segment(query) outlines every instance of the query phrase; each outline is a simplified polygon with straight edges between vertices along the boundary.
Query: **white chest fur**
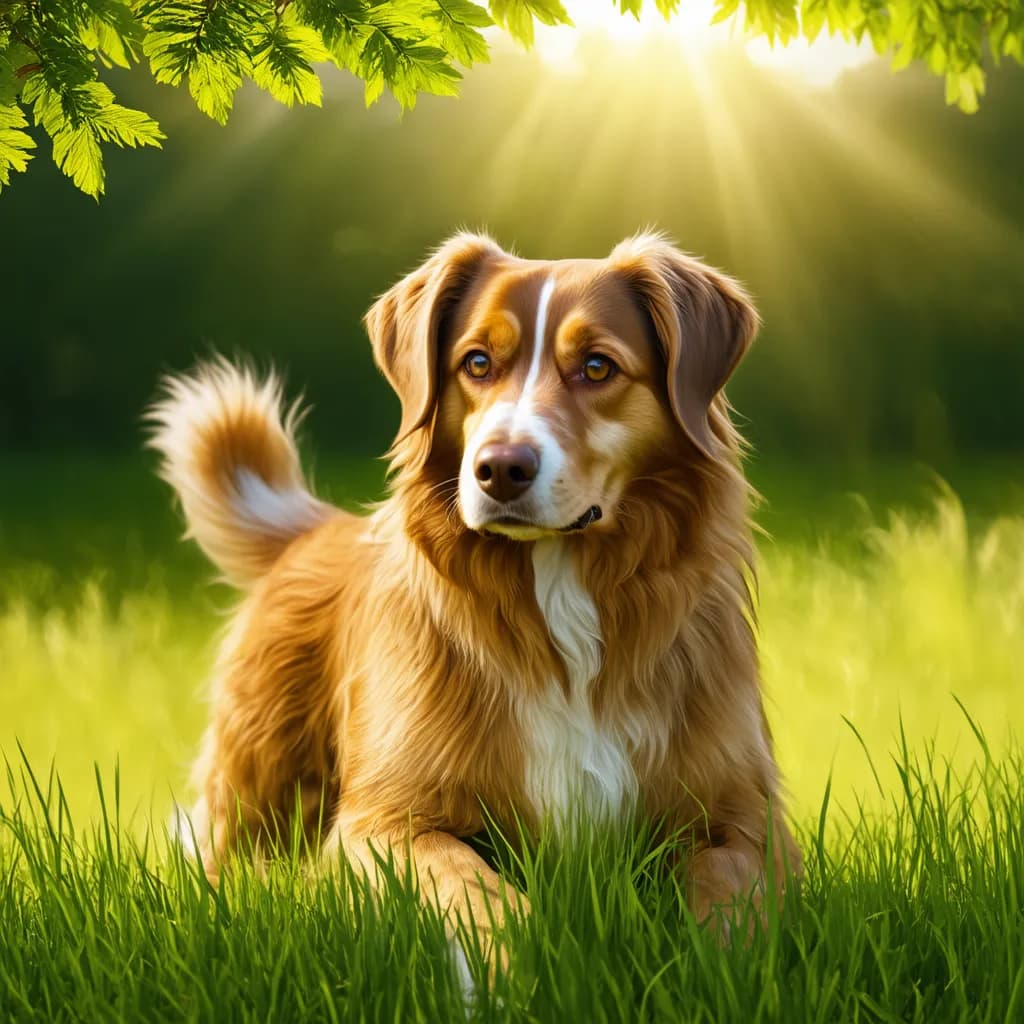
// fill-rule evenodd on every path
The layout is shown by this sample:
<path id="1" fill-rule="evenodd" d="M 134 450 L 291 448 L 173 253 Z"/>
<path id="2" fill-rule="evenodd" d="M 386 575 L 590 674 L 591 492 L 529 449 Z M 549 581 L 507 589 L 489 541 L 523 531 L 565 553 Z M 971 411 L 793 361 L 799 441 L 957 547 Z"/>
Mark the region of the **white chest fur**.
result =
<path id="1" fill-rule="evenodd" d="M 629 808 L 636 800 L 637 784 L 624 735 L 595 719 L 590 702 L 590 686 L 602 664 L 602 639 L 596 603 L 579 580 L 573 559 L 562 539 L 536 541 L 533 553 L 536 597 L 554 643 L 566 665 L 569 682 L 568 696 L 554 679 L 538 696 L 524 700 L 520 708 L 526 744 L 526 790 L 537 812 L 570 826 L 578 816 L 609 818 Z"/>

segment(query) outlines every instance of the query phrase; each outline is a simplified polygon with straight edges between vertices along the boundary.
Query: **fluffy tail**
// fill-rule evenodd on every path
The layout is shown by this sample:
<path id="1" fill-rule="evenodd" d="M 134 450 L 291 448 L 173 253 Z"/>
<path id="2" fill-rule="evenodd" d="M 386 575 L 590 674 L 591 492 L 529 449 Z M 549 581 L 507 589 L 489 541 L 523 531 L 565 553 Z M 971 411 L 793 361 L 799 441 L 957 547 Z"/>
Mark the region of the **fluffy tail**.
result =
<path id="1" fill-rule="evenodd" d="M 307 488 L 301 469 L 294 434 L 303 414 L 297 403 L 284 410 L 281 383 L 273 372 L 260 382 L 249 369 L 238 368 L 224 360 L 199 365 L 191 374 L 165 378 L 162 397 L 147 413 L 154 430 L 149 444 L 163 456 L 159 474 L 175 489 L 186 516 L 188 533 L 230 582 L 243 587 L 264 576 L 290 541 L 337 514 L 338 510 L 314 497 Z"/>

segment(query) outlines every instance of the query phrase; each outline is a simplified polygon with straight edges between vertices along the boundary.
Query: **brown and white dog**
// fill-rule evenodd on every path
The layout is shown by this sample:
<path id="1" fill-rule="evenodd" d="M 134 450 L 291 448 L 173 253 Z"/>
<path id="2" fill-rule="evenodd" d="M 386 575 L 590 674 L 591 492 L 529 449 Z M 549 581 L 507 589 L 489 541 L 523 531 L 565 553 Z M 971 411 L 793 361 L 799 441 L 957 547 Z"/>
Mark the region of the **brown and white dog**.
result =
<path id="1" fill-rule="evenodd" d="M 580 817 L 622 823 L 639 815 L 671 831 L 688 830 L 695 850 L 683 869 L 697 915 L 762 888 L 769 849 L 779 885 L 800 860 L 782 816 L 778 774 L 761 698 L 750 592 L 752 548 L 738 440 L 721 389 L 754 338 L 758 316 L 738 284 L 651 234 L 627 239 L 604 260 L 534 261 L 511 256 L 485 236 L 455 236 L 375 304 L 365 319 L 377 362 L 402 401 L 402 423 L 392 450 L 390 497 L 364 517 L 316 500 L 304 484 L 294 438 L 296 407 L 284 413 L 279 384 L 221 362 L 171 380 L 152 414 L 163 475 L 178 492 L 192 537 L 245 597 L 222 648 L 214 685 L 212 718 L 194 774 L 200 794 L 192 819 L 203 865 L 215 877 L 243 833 L 273 838 L 301 805 L 306 830 L 315 831 L 326 793 L 327 850 L 369 866 L 373 849 L 392 851 L 456 919 L 470 913 L 481 930 L 501 919 L 500 878 L 462 839 L 482 830 L 488 814 L 507 829 L 569 828 Z"/>

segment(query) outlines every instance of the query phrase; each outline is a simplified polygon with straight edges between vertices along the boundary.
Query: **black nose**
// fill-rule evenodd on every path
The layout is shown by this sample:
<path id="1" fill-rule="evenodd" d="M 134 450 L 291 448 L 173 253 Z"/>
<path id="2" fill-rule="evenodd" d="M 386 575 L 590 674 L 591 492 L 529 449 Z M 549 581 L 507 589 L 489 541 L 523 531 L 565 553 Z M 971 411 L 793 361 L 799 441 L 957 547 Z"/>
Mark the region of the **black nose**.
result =
<path id="1" fill-rule="evenodd" d="M 539 471 L 539 454 L 531 447 L 524 444 L 489 444 L 482 447 L 477 455 L 474 468 L 476 478 L 482 490 L 497 501 L 508 502 L 521 496 L 531 485 Z"/>

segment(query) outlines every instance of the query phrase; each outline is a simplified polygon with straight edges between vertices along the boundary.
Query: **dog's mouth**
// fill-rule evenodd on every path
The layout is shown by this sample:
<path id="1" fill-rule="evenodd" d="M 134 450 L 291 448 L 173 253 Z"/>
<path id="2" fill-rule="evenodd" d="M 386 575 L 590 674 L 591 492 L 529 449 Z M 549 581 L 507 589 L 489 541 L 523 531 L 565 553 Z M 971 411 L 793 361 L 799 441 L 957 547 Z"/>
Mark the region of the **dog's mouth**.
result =
<path id="1" fill-rule="evenodd" d="M 581 515 L 566 526 L 555 528 L 543 527 L 529 519 L 513 515 L 506 515 L 493 520 L 481 529 L 483 534 L 526 539 L 534 539 L 544 534 L 557 533 L 563 534 L 581 532 L 602 518 L 602 510 L 598 505 L 592 505 Z"/>
<path id="2" fill-rule="evenodd" d="M 561 528 L 558 532 L 565 533 L 585 530 L 589 526 L 602 518 L 602 511 L 600 507 L 596 505 L 592 505 L 577 519 L 567 526 Z"/>

